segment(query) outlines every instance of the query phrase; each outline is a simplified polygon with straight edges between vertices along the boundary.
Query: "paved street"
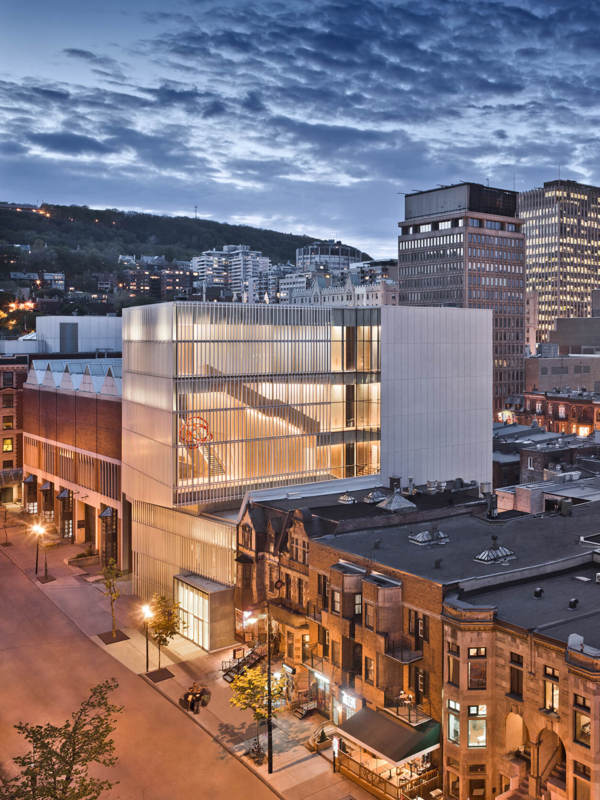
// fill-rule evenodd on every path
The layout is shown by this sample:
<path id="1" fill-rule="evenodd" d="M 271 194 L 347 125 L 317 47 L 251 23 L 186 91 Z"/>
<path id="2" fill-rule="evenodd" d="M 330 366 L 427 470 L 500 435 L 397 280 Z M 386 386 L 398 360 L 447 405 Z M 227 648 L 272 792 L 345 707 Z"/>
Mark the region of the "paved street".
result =
<path id="1" fill-rule="evenodd" d="M 119 759 L 118 766 L 110 773 L 121 782 L 105 797 L 116 800 L 159 800 L 200 797 L 215 800 L 237 797 L 264 799 L 276 797 L 254 774 L 144 681 L 84 635 L 8 557 L 4 549 L 0 547 L 0 681 L 2 701 L 0 705 L 0 763 L 5 768 L 10 765 L 11 757 L 23 751 L 23 743 L 11 726 L 19 720 L 34 722 L 62 722 L 75 710 L 92 685 L 110 677 L 118 679 L 119 687 L 113 698 L 126 708 L 120 717 L 115 739 Z"/>

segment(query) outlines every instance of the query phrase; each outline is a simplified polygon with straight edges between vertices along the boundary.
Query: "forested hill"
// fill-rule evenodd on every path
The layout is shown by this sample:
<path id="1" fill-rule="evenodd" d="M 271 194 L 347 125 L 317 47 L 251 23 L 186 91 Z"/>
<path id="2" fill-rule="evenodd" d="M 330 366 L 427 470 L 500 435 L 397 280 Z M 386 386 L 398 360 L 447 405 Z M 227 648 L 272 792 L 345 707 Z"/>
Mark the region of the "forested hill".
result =
<path id="1" fill-rule="evenodd" d="M 119 254 L 152 255 L 165 255 L 168 260 L 189 258 L 205 250 L 221 247 L 225 244 L 247 244 L 253 249 L 261 251 L 275 263 L 294 261 L 296 248 L 315 240 L 315 238 L 240 225 L 235 225 L 188 217 L 173 217 L 108 210 L 96 210 L 83 206 L 42 205 L 43 214 L 0 208 L 0 247 L 15 244 L 36 245 L 37 260 L 53 262 L 71 272 L 93 268 L 114 268 Z"/>

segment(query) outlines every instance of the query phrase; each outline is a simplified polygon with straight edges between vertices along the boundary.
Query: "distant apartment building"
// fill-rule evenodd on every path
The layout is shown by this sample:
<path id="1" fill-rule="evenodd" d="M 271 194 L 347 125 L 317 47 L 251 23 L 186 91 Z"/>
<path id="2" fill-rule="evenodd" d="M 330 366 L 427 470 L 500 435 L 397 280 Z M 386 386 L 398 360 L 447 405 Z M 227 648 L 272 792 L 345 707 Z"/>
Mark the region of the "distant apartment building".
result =
<path id="1" fill-rule="evenodd" d="M 493 313 L 493 410 L 496 415 L 504 408 L 506 400 L 522 391 L 524 376 L 523 360 L 525 341 L 525 266 L 524 235 L 516 211 L 517 196 L 515 192 L 468 183 L 406 195 L 405 200 L 405 219 L 400 224 L 398 274 L 401 304 L 425 306 L 450 306 L 466 308 L 491 309 Z"/>
<path id="2" fill-rule="evenodd" d="M 548 340 L 551 347 L 557 348 L 560 355 L 581 354 L 600 354 L 600 317 L 572 317 L 570 318 L 557 318 L 553 327 L 548 334 Z"/>
<path id="3" fill-rule="evenodd" d="M 598 285 L 598 271 L 600 267 L 600 188 L 561 179 L 545 182 L 543 186 L 519 194 L 518 211 L 526 238 L 526 264 L 527 288 L 538 293 L 539 299 L 537 341 L 546 341 L 557 317 L 588 317 L 591 310 L 591 293 Z"/>
<path id="4" fill-rule="evenodd" d="M 289 303 L 291 298 L 296 291 L 303 292 L 308 289 L 311 279 L 311 274 L 306 271 L 301 273 L 290 273 L 280 278 L 278 282 L 278 302 L 283 303 Z"/>
<path id="5" fill-rule="evenodd" d="M 224 245 L 222 250 L 205 251 L 199 256 L 192 258 L 192 268 L 196 273 L 197 288 L 201 291 L 203 287 L 221 286 L 230 288 L 237 300 L 250 303 L 262 301 L 260 274 L 269 268 L 270 260 L 259 251 L 252 251 L 248 245 L 236 244 L 238 245 Z"/>
<path id="6" fill-rule="evenodd" d="M 348 271 L 353 264 L 363 261 L 365 254 L 357 248 L 344 244 L 340 241 L 326 240 L 307 245 L 296 250 L 296 266 L 298 271 L 325 274 L 338 276 Z"/>
<path id="7" fill-rule="evenodd" d="M 125 571 L 130 568 L 129 530 L 126 511 L 124 516 L 121 492 L 121 358 L 75 359 L 41 359 L 33 361 L 24 388 L 24 460 L 23 501 L 25 511 L 38 516 L 67 541 L 86 543 L 99 554 L 102 564 L 113 558 Z"/>
<path id="8" fill-rule="evenodd" d="M 600 353 L 591 355 L 541 356 L 528 357 L 525 361 L 525 368 L 526 374 L 525 387 L 526 391 L 537 390 L 543 392 L 550 392 L 559 387 L 569 387 L 573 390 L 583 390 L 600 392 Z"/>

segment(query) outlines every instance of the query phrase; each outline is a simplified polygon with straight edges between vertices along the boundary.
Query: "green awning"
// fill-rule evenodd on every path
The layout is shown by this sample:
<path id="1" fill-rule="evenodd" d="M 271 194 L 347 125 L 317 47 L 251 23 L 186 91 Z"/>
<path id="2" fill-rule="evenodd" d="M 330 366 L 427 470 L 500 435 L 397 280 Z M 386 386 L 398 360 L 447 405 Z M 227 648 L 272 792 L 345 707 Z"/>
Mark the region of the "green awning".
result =
<path id="1" fill-rule="evenodd" d="M 440 747 L 440 724 L 432 720 L 415 727 L 409 726 L 393 719 L 392 717 L 384 712 L 375 711 L 365 707 L 347 719 L 338 729 L 343 738 L 346 737 L 365 749 L 396 766 Z"/>

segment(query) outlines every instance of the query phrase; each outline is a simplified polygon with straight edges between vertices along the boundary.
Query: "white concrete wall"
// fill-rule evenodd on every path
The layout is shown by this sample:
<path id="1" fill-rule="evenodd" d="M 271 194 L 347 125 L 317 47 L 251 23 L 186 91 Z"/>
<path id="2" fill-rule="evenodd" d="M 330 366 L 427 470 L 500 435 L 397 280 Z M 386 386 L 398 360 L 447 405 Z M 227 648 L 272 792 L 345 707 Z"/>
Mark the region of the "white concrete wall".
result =
<path id="1" fill-rule="evenodd" d="M 457 477 L 484 482 L 492 481 L 492 311 L 451 308 L 385 306 L 381 308 L 382 322 L 381 431 L 381 474 L 385 482 L 393 475 L 402 476 L 404 485 L 410 475 L 418 484 L 430 480 L 449 480 Z"/>
<path id="2" fill-rule="evenodd" d="M 121 351 L 121 341 L 122 319 L 118 317 L 102 316 L 39 316 L 36 320 L 36 331 L 39 348 L 38 352 L 60 352 L 60 323 L 78 323 L 78 352 L 93 352 L 97 350 L 110 350 Z"/>

